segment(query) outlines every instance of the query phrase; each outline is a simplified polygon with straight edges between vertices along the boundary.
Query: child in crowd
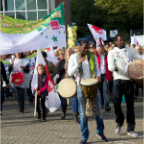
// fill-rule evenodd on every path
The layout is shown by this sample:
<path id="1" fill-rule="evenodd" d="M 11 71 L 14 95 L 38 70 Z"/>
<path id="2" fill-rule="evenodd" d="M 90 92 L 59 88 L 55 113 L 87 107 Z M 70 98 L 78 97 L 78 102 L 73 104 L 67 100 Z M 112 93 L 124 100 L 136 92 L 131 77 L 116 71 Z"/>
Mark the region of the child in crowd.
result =
<path id="1" fill-rule="evenodd" d="M 37 107 L 38 117 L 39 121 L 41 119 L 41 115 L 40 106 L 39 107 L 40 103 L 40 102 L 39 102 L 41 98 L 41 106 L 43 111 L 43 117 L 42 121 L 45 121 L 46 120 L 45 116 L 46 117 L 45 100 L 45 98 L 48 94 L 48 89 L 47 91 L 48 83 L 48 78 L 46 74 L 46 72 L 43 65 L 39 64 L 37 67 L 38 79 L 38 87 L 35 88 L 34 93 L 36 92 L 37 94 Z"/>

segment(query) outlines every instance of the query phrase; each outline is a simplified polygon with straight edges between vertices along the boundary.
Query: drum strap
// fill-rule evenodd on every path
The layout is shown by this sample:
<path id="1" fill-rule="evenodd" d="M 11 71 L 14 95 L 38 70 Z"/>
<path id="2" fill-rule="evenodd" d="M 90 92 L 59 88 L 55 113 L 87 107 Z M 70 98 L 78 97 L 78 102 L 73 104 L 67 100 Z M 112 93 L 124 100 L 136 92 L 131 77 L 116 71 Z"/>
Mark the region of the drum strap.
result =
<path id="1" fill-rule="evenodd" d="M 128 67 L 131 62 L 126 54 L 122 52 L 119 48 L 116 47 L 114 48 L 116 52 L 117 53 L 123 57 L 125 62 L 126 62 L 127 65 L 125 67 L 125 72 L 129 71 L 128 70 Z"/>

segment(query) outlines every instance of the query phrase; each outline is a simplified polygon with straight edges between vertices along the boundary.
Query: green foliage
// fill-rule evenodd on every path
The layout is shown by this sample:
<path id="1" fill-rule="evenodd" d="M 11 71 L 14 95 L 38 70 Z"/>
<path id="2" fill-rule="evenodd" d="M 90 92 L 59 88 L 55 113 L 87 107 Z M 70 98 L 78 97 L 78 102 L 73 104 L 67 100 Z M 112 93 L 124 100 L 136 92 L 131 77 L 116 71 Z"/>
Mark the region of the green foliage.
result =
<path id="1" fill-rule="evenodd" d="M 128 12 L 124 11 L 123 11 L 116 13 L 109 13 L 109 10 L 100 8 L 101 7 L 96 5 L 95 6 L 96 2 L 95 0 L 71 0 L 71 6 L 72 18 L 72 22 L 76 23 L 78 27 L 78 39 L 87 35 L 91 35 L 91 34 L 87 26 L 87 23 L 97 26 L 106 30 L 108 36 L 110 30 L 118 29 L 118 32 L 123 34 L 126 40 L 130 39 L 129 38 L 130 29 L 142 29 L 143 27 L 143 12 L 142 14 L 140 10 L 139 13 L 138 13 L 134 15 L 130 15 Z M 102 5 L 107 5 L 114 0 L 101 0 L 97 0 L 97 2 L 103 1 Z M 112 9 L 112 7 L 108 7 L 111 9 Z M 120 0 L 115 0 L 116 1 L 120 1 Z M 124 0 L 121 1 L 122 3 Z M 125 1 L 129 1 L 127 0 L 125 0 Z M 120 7 L 116 8 L 119 9 L 119 8 Z"/>
<path id="2" fill-rule="evenodd" d="M 128 13 L 132 16 L 135 16 L 136 14 L 143 13 L 143 0 L 95 0 L 95 5 L 98 6 L 103 9 L 107 9 L 108 11 L 108 13 L 112 13 L 115 14 L 123 12 L 127 12 Z"/>

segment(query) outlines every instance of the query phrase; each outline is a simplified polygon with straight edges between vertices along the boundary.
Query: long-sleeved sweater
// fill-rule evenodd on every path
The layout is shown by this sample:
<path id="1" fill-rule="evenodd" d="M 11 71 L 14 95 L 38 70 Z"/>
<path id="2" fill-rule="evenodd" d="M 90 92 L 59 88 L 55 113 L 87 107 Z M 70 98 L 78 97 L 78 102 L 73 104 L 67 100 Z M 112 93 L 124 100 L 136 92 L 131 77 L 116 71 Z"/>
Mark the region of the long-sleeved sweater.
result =
<path id="1" fill-rule="evenodd" d="M 108 55 L 108 69 L 113 72 L 113 74 L 114 80 L 118 79 L 125 80 L 130 80 L 129 75 L 128 77 L 128 72 L 125 72 L 125 67 L 127 63 L 125 62 L 123 57 L 119 54 L 116 53 L 116 49 L 115 48 L 109 52 Z M 135 50 L 135 49 L 128 47 L 126 47 L 119 50 L 121 51 L 127 55 L 130 61 L 133 61 L 135 59 L 142 59 L 141 55 L 138 54 Z M 115 68 L 117 65 L 118 70 L 116 73 Z"/>
<path id="2" fill-rule="evenodd" d="M 79 82 L 78 69 L 80 65 L 78 63 L 78 56 L 76 52 L 75 54 L 71 55 L 69 60 L 68 67 L 68 75 L 70 76 L 74 76 L 78 86 L 79 84 Z M 82 67 L 84 74 L 82 78 L 83 79 L 91 78 L 91 74 L 89 65 L 88 60 L 84 60 L 82 63 Z M 98 68 L 97 59 L 95 55 L 96 67 L 96 76 L 100 76 L 100 72 Z"/>

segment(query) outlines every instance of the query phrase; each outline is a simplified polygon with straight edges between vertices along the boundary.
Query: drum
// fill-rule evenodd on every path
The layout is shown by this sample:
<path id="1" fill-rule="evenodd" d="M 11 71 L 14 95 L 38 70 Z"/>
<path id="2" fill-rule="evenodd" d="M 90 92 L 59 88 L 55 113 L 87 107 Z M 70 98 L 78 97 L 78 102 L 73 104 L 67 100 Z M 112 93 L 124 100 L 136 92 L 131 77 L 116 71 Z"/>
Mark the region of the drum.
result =
<path id="1" fill-rule="evenodd" d="M 130 63 L 128 70 L 129 75 L 130 77 L 138 87 L 142 87 L 143 86 L 144 74 L 144 60 L 140 59 L 136 59 L 138 60 L 134 60 L 134 61 Z"/>
<path id="2" fill-rule="evenodd" d="M 98 114 L 97 105 L 96 107 L 95 97 L 97 93 L 98 80 L 94 78 L 91 78 L 87 79 L 81 80 L 81 85 L 83 93 L 86 99 L 86 110 L 85 112 L 87 116 L 96 116 Z"/>
<path id="3" fill-rule="evenodd" d="M 58 85 L 58 92 L 62 97 L 67 98 L 74 98 L 78 96 L 76 94 L 77 90 L 77 85 L 75 81 L 73 79 L 69 78 L 64 78 L 66 79 L 61 80 Z"/>
<path id="4" fill-rule="evenodd" d="M 95 98 L 97 92 L 98 80 L 95 78 L 88 78 L 90 79 L 85 79 L 81 80 L 81 85 L 83 93 L 86 99 L 87 98 L 91 99 Z"/>

